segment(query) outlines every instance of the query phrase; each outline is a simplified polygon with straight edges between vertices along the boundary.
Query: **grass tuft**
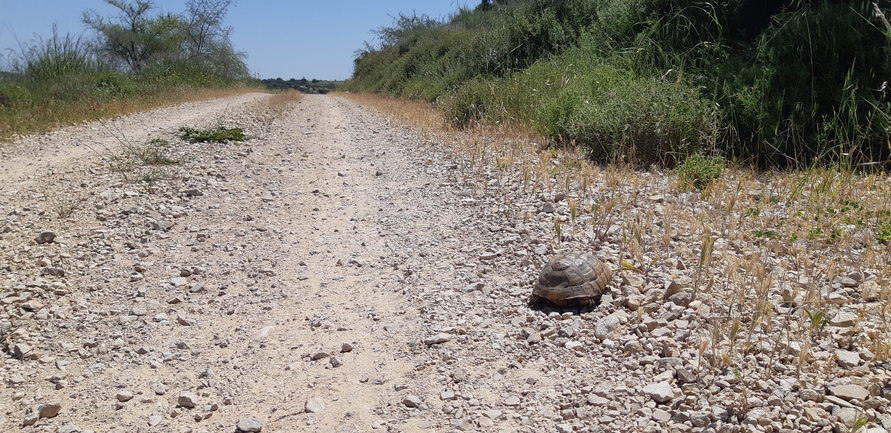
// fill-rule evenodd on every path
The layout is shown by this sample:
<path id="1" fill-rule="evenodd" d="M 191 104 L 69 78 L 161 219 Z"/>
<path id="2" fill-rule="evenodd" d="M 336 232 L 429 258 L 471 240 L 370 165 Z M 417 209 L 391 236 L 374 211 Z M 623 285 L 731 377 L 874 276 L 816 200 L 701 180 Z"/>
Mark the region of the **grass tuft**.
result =
<path id="1" fill-rule="evenodd" d="M 701 154 L 694 154 L 689 157 L 681 164 L 676 169 L 678 177 L 679 183 L 682 189 L 687 189 L 691 187 L 701 191 L 705 190 L 708 186 L 720 177 L 724 170 L 725 166 L 724 160 L 721 156 L 706 157 Z"/>
<path id="2" fill-rule="evenodd" d="M 229 141 L 243 141 L 246 139 L 242 128 L 226 128 L 221 126 L 213 129 L 200 130 L 188 127 L 181 127 L 179 130 L 183 139 L 189 140 L 195 142 L 210 142 L 221 143 Z"/>

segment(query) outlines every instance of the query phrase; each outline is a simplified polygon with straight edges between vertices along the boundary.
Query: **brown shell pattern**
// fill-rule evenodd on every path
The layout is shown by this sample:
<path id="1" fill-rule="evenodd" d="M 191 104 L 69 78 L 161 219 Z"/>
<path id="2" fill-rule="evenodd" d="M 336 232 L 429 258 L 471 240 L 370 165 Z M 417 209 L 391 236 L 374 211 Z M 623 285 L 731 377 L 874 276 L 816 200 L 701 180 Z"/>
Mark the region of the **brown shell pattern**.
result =
<path id="1" fill-rule="evenodd" d="M 590 252 L 570 252 L 553 257 L 541 271 L 538 281 L 533 290 L 531 301 L 535 302 L 546 300 L 556 305 L 561 306 L 572 304 L 584 304 L 591 303 L 603 293 L 612 277 L 612 272 Z"/>

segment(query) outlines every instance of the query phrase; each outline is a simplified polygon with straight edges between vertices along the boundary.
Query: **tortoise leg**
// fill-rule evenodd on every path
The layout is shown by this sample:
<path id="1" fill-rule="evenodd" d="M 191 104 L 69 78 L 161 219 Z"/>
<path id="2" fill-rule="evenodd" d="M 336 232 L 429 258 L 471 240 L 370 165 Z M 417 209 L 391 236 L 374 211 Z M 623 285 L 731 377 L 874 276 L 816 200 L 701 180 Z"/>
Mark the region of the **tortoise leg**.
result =
<path id="1" fill-rule="evenodd" d="M 546 304 L 546 300 L 544 298 L 534 295 L 530 295 L 527 301 L 527 303 L 531 306 L 542 306 Z"/>

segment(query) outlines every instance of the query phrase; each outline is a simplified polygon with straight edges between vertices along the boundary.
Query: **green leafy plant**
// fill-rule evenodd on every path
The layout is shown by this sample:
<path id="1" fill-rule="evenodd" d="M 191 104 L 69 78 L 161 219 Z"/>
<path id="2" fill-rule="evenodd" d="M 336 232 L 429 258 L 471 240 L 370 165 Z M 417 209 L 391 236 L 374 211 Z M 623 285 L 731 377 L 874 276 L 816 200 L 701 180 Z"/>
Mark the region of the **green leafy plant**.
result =
<path id="1" fill-rule="evenodd" d="M 243 141 L 246 139 L 242 128 L 226 128 L 221 126 L 216 128 L 201 130 L 188 127 L 181 127 L 179 130 L 183 139 L 198 142 L 214 142 L 218 143 L 226 141 Z"/>
<path id="2" fill-rule="evenodd" d="M 813 333 L 816 334 L 822 333 L 826 327 L 829 323 L 829 319 L 826 315 L 825 311 L 820 310 L 812 312 L 806 308 L 804 311 L 807 317 Z"/>

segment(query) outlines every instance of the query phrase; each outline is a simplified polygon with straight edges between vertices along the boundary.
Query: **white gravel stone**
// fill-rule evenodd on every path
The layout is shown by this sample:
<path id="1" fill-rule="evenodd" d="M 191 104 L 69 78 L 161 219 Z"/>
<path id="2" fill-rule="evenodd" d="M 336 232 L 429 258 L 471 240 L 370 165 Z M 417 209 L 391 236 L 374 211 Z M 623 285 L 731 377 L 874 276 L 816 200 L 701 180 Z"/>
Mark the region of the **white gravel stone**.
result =
<path id="1" fill-rule="evenodd" d="M 236 426 L 236 432 L 251 433 L 261 432 L 263 427 L 263 421 L 257 418 L 247 417 L 243 417 L 245 418 L 240 418 Z"/>
<path id="2" fill-rule="evenodd" d="M 324 410 L 326 406 L 324 402 L 321 398 L 314 397 L 306 400 L 304 407 L 307 413 L 318 413 Z"/>
<path id="3" fill-rule="evenodd" d="M 177 404 L 182 407 L 190 409 L 196 407 L 198 398 L 194 393 L 188 391 L 184 391 L 179 394 L 177 401 Z"/>
<path id="4" fill-rule="evenodd" d="M 665 403 L 672 400 L 674 397 L 674 392 L 671 386 L 667 381 L 646 385 L 642 390 L 643 393 L 658 403 Z"/>

